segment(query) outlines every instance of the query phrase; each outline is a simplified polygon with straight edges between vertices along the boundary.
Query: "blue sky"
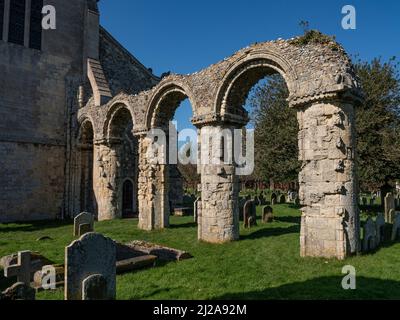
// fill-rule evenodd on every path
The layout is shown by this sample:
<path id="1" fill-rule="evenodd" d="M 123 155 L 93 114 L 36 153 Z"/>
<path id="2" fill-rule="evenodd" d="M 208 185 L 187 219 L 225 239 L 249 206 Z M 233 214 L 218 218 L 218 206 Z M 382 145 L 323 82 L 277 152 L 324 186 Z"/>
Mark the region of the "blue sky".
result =
<path id="1" fill-rule="evenodd" d="M 310 22 L 310 28 L 318 29 L 327 34 L 334 35 L 350 54 L 358 54 L 362 60 L 369 60 L 378 56 L 387 59 L 393 56 L 400 58 L 400 0 L 350 0 L 346 1 L 336 0 L 327 1 L 317 0 L 273 0 L 200 0 L 100 0 L 101 22 L 126 48 L 146 66 L 152 68 L 156 75 L 169 71 L 186 74 L 200 70 L 232 54 L 236 51 L 252 43 L 273 40 L 279 38 L 288 38 L 301 34 L 302 30 L 299 26 L 299 21 L 305 20 Z M 342 7 L 349 4 L 356 8 L 357 18 L 357 30 L 345 30 L 341 28 Z M 190 126 L 191 111 L 189 103 L 183 103 L 176 113 L 179 130 Z"/>

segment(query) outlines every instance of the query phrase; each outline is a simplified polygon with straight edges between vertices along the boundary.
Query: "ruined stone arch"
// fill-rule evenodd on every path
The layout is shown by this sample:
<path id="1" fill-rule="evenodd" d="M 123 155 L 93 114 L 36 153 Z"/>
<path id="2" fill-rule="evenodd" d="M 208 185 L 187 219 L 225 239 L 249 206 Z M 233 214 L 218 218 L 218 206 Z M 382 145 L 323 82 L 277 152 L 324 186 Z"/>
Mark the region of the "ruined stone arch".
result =
<path id="1" fill-rule="evenodd" d="M 86 115 L 85 115 L 78 120 L 78 129 L 76 135 L 77 143 L 87 142 L 91 141 L 91 143 L 93 143 L 95 135 L 95 131 L 94 122 L 90 116 Z"/>
<path id="2" fill-rule="evenodd" d="M 192 107 L 193 115 L 194 117 L 196 113 L 196 106 L 194 96 L 189 88 L 186 84 L 172 80 L 173 81 L 168 81 L 159 85 L 154 93 L 151 97 L 147 107 L 145 119 L 147 128 L 157 128 L 165 126 L 173 117 L 176 110 L 182 101 L 188 98 Z"/>
<path id="3" fill-rule="evenodd" d="M 132 124 L 132 130 L 136 123 L 134 114 L 133 109 L 127 102 L 123 101 L 115 101 L 109 108 L 106 115 L 103 128 L 103 136 L 107 141 L 111 141 L 113 139 L 117 138 L 117 136 L 122 134 L 121 130 L 126 129 L 125 125 L 126 126 Z"/>
<path id="4" fill-rule="evenodd" d="M 271 74 L 278 73 L 284 78 L 289 91 L 289 97 L 295 95 L 298 91 L 297 72 L 290 62 L 281 55 L 274 52 L 265 50 L 260 52 L 246 53 L 231 64 L 228 68 L 218 88 L 213 106 L 215 114 L 223 116 L 227 114 L 247 118 L 247 112 L 241 109 L 245 102 L 252 87 L 258 83 L 262 79 Z"/>

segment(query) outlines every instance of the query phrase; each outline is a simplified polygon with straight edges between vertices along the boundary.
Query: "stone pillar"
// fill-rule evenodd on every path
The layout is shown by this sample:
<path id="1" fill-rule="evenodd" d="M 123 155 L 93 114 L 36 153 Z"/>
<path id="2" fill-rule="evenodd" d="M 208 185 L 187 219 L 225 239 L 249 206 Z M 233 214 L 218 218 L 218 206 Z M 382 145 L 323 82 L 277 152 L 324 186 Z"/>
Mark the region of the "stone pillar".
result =
<path id="1" fill-rule="evenodd" d="M 215 155 L 220 158 L 224 150 L 221 146 L 221 138 L 223 129 L 232 132 L 232 128 L 224 128 L 220 126 L 212 127 L 207 127 L 200 128 L 200 144 L 201 142 L 198 169 L 201 174 L 201 212 L 198 217 L 198 236 L 199 240 L 211 243 L 222 243 L 237 240 L 239 237 L 239 210 L 238 206 L 239 180 L 235 173 L 235 166 L 232 164 L 214 164 Z M 234 149 L 231 147 L 224 151 L 232 155 Z"/>
<path id="2" fill-rule="evenodd" d="M 138 136 L 139 144 L 139 167 L 138 190 L 139 214 L 139 229 L 148 230 L 161 229 L 169 227 L 169 211 L 168 188 L 168 166 L 163 164 L 156 163 L 155 159 L 148 159 L 147 151 L 151 144 L 153 142 L 144 135 Z"/>
<path id="3" fill-rule="evenodd" d="M 299 157 L 302 162 L 302 168 L 299 178 L 300 187 L 299 196 L 303 206 L 302 211 L 300 243 L 301 247 L 301 256 L 326 257 L 334 257 L 342 259 L 359 251 L 359 215 L 357 203 L 358 192 L 355 170 L 355 146 L 354 109 L 352 103 L 336 102 L 315 102 L 303 107 L 298 111 L 299 131 Z"/>
<path id="4" fill-rule="evenodd" d="M 117 151 L 115 150 L 116 146 L 112 146 L 103 140 L 101 141 L 96 141 L 94 147 L 94 163 L 93 182 L 98 211 L 98 220 L 100 221 L 109 220 L 121 217 L 120 201 L 118 201 L 118 193 L 117 172 L 119 165 L 117 157 Z"/>

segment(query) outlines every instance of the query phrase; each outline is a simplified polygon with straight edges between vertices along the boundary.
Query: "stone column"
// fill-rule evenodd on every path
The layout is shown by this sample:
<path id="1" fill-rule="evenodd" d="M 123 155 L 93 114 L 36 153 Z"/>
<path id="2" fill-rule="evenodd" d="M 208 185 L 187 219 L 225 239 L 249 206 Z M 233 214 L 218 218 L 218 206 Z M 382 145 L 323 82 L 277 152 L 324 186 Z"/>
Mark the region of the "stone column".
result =
<path id="1" fill-rule="evenodd" d="M 151 144 L 153 142 L 144 135 L 140 135 L 138 138 L 139 144 L 139 167 L 138 190 L 139 216 L 139 229 L 148 230 L 161 229 L 169 227 L 169 211 L 168 188 L 168 167 L 169 166 L 157 163 L 152 159 L 148 158 L 147 151 Z"/>
<path id="2" fill-rule="evenodd" d="M 94 163 L 93 182 L 98 211 L 98 220 L 100 221 L 109 220 L 121 217 L 120 205 L 118 201 L 117 178 L 117 172 L 119 165 L 115 148 L 102 139 L 101 141 L 96 141 L 94 145 Z"/>
<path id="3" fill-rule="evenodd" d="M 342 259 L 359 251 L 359 215 L 357 203 L 357 184 L 355 170 L 355 146 L 354 109 L 351 103 L 340 101 L 310 103 L 298 111 L 299 131 L 299 157 L 302 162 L 302 169 L 299 176 L 300 192 L 299 196 L 303 206 L 302 211 L 300 244 L 301 248 L 301 256 L 328 257 L 334 257 Z"/>
<path id="4" fill-rule="evenodd" d="M 235 173 L 235 167 L 233 163 L 229 164 L 214 164 L 215 157 L 220 158 L 224 150 L 221 146 L 221 138 L 223 130 L 229 130 L 232 134 L 233 128 L 225 128 L 221 126 L 210 127 L 206 126 L 200 129 L 200 140 L 201 145 L 200 149 L 198 169 L 201 174 L 201 213 L 198 217 L 198 236 L 199 240 L 211 243 L 222 243 L 237 240 L 239 237 L 239 213 L 238 208 L 239 180 Z M 226 154 L 233 155 L 233 148 L 225 150 Z"/>

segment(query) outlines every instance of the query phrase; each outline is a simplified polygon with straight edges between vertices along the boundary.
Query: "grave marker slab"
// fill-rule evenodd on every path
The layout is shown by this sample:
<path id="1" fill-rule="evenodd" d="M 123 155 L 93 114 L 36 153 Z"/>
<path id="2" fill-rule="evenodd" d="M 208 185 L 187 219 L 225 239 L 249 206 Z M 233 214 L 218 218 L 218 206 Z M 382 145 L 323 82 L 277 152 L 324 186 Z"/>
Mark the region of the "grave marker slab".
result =
<path id="1" fill-rule="evenodd" d="M 366 252 L 370 251 L 375 249 L 377 245 L 376 232 L 376 225 L 372 218 L 368 218 L 364 226 L 363 249 Z"/>
<path id="2" fill-rule="evenodd" d="M 87 233 L 67 247 L 65 249 L 65 300 L 82 300 L 83 282 L 89 277 L 93 275 L 101 275 L 106 280 L 106 300 L 114 300 L 116 296 L 116 246 L 113 240 L 109 239 L 98 233 Z"/>
<path id="3" fill-rule="evenodd" d="M 82 227 L 82 232 L 84 231 L 89 232 L 93 232 L 94 228 L 94 217 L 91 213 L 85 212 L 83 212 L 74 218 L 74 236 L 76 237 L 80 237 L 83 235 L 80 231 L 81 225 L 90 225 Z"/>
<path id="4" fill-rule="evenodd" d="M 378 245 L 383 242 L 384 242 L 385 238 L 385 228 L 386 224 L 384 216 L 382 213 L 379 213 L 376 219 L 376 223 L 377 237 L 377 245 Z"/>
<path id="5" fill-rule="evenodd" d="M 392 193 L 388 193 L 385 197 L 384 199 L 385 217 L 385 221 L 388 223 L 392 223 L 394 217 L 391 218 L 390 215 L 390 210 L 395 210 L 395 206 L 394 197 Z"/>
<path id="6" fill-rule="evenodd" d="M 7 278 L 16 276 L 18 281 L 18 282 L 26 284 L 28 286 L 30 285 L 31 271 L 31 252 L 29 251 L 20 251 L 22 252 L 18 252 L 18 260 L 17 264 L 8 266 L 4 269 L 4 276 Z"/>

